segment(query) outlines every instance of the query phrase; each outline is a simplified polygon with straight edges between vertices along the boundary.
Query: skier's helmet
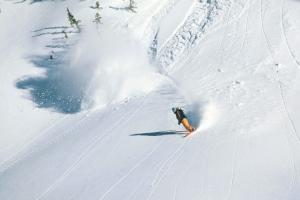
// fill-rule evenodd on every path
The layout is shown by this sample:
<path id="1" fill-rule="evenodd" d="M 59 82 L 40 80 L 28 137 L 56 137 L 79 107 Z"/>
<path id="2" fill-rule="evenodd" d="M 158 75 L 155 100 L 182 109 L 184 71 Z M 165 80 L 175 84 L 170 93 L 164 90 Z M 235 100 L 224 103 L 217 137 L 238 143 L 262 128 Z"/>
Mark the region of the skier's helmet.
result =
<path id="1" fill-rule="evenodd" d="M 173 113 L 175 113 L 177 109 L 174 107 L 172 109 Z"/>

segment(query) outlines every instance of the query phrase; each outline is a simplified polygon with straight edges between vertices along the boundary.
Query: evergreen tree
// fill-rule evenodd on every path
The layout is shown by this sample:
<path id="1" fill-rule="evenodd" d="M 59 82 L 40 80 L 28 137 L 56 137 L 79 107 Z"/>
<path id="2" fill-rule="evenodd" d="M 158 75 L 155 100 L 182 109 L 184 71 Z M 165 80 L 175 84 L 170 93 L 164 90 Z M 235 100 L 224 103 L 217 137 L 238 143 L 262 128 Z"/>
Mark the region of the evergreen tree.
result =
<path id="1" fill-rule="evenodd" d="M 79 31 L 80 31 L 80 27 L 79 26 L 80 20 L 77 20 L 74 16 L 70 11 L 67 7 L 67 9 L 68 19 L 71 26 L 74 27 L 74 24 L 76 26 Z"/>
<path id="2" fill-rule="evenodd" d="M 94 22 L 98 25 L 103 23 L 101 21 L 102 18 L 99 13 L 98 11 L 95 15 L 95 18 L 93 22 Z"/>
<path id="3" fill-rule="evenodd" d="M 94 9 L 98 10 L 97 11 L 94 18 L 93 22 L 96 23 L 97 27 L 101 24 L 102 24 L 102 20 L 101 22 L 102 17 L 100 15 L 100 10 L 104 9 L 100 6 L 100 5 L 99 1 L 96 1 L 95 6 L 90 6 L 90 8 Z"/>
<path id="4" fill-rule="evenodd" d="M 95 5 L 96 9 L 102 9 L 102 7 L 100 7 L 100 5 L 99 1 L 96 1 L 96 7 Z"/>
<path id="5" fill-rule="evenodd" d="M 99 1 L 96 1 L 95 6 L 90 6 L 90 8 L 100 10 L 104 9 L 103 8 L 102 6 L 101 8 Z"/>

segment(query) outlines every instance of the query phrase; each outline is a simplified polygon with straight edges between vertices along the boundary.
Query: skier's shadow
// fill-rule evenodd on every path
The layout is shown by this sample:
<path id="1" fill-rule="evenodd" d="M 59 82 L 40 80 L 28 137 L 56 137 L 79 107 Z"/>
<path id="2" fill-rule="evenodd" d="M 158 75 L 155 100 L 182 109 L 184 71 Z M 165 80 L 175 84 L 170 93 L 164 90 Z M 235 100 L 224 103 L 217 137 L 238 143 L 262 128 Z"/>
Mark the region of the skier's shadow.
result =
<path id="1" fill-rule="evenodd" d="M 83 93 L 85 88 L 84 78 L 75 78 L 77 77 L 81 77 L 80 72 L 75 70 L 70 67 L 70 61 L 66 57 L 64 51 L 53 55 L 53 59 L 48 55 L 33 56 L 29 58 L 30 62 L 36 67 L 45 69 L 45 73 L 41 76 L 29 77 L 24 77 L 16 82 L 16 87 L 20 89 L 27 89 L 30 95 L 29 98 L 40 108 L 51 108 L 57 112 L 68 113 L 75 113 L 80 111 L 83 97 Z"/>
<path id="2" fill-rule="evenodd" d="M 137 133 L 129 135 L 131 136 L 153 136 L 151 137 L 156 136 L 161 136 L 176 135 L 182 135 L 186 134 L 186 131 L 175 131 L 169 130 L 171 131 L 159 131 L 153 132 Z"/>

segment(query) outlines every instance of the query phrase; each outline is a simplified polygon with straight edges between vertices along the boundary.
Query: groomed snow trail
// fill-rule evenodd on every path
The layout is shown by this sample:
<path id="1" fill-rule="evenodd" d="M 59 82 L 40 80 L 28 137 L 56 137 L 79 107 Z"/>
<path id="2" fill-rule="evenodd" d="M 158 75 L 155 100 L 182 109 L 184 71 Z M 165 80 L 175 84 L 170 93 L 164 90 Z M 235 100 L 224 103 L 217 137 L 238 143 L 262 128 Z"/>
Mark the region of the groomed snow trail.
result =
<path id="1" fill-rule="evenodd" d="M 300 2 L 292 0 L 249 0 L 173 1 L 154 1 L 148 4 L 144 1 L 137 1 L 138 5 L 144 5 L 136 15 L 124 15 L 124 21 L 116 22 L 112 26 L 123 25 L 127 23 L 127 27 L 138 39 L 145 34 L 144 42 L 156 35 L 159 42 L 156 56 L 154 61 L 163 75 L 160 85 L 149 93 L 118 103 L 109 104 L 103 108 L 82 112 L 72 116 L 68 115 L 60 116 L 55 123 L 26 143 L 16 152 L 0 162 L 0 199 L 9 200 L 55 199 L 136 200 L 140 199 L 153 200 L 197 200 L 201 199 L 214 200 L 224 199 L 229 200 L 297 200 L 300 195 L 300 167 L 299 68 L 300 52 L 297 48 L 300 25 L 298 19 L 300 11 Z M 194 124 L 199 122 L 199 131 L 191 137 L 183 138 L 183 128 L 178 125 L 171 109 L 174 105 L 184 107 Z M 183 5 L 186 13 L 175 14 L 180 11 L 177 5 Z M 110 4 L 105 1 L 106 5 L 118 5 L 118 0 Z M 120 11 L 111 10 L 115 15 Z M 169 22 L 172 26 L 166 27 Z"/>

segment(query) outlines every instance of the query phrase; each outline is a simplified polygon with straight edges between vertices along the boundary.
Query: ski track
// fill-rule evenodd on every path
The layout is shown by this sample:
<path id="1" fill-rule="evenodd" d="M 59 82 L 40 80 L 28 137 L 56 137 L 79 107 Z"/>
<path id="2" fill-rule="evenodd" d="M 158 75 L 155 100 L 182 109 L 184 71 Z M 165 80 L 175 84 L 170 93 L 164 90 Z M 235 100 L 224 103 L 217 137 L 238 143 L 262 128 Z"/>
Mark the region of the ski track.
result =
<path id="1" fill-rule="evenodd" d="M 128 198 L 125 199 L 128 200 L 132 200 L 136 199 L 136 194 L 139 190 L 139 189 L 143 184 L 144 183 L 148 180 L 146 175 L 145 178 L 144 177 L 131 193 Z M 156 167 L 153 167 L 153 170 L 156 170 Z M 161 162 L 158 164 L 156 165 L 159 166 Z M 151 172 L 148 172 L 148 176 L 149 174 Z"/>
<path id="2" fill-rule="evenodd" d="M 161 172 L 164 168 L 169 162 L 170 161 L 171 161 L 174 156 L 175 158 L 176 153 L 177 155 L 178 153 L 182 148 L 184 145 L 186 141 L 184 141 L 184 142 L 180 144 L 176 150 L 168 156 L 168 159 L 164 160 L 161 165 L 158 171 L 154 177 L 154 178 L 151 184 L 152 187 L 156 185 L 157 179 L 158 181 L 160 174 L 161 176 Z"/>
<path id="3" fill-rule="evenodd" d="M 299 143 L 299 137 L 296 131 L 295 127 L 293 126 L 294 124 L 292 119 L 289 115 L 289 113 L 287 109 L 285 99 L 283 94 L 282 85 L 280 81 L 278 81 L 278 83 L 280 94 L 281 102 L 280 111 L 282 114 L 282 116 L 285 120 L 288 119 L 288 121 L 293 130 L 293 132 L 292 136 L 295 135 Z M 291 143 L 287 135 L 285 134 L 284 134 L 289 150 L 290 163 L 292 167 L 291 167 L 293 172 L 292 179 L 292 180 L 289 186 L 289 190 L 287 195 L 289 195 L 294 187 L 296 183 L 297 179 L 297 170 L 295 162 L 295 158 L 293 152 Z M 285 121 L 285 125 L 288 130 L 289 130 L 286 123 Z M 278 77 L 278 74 L 277 75 Z"/>
<path id="4" fill-rule="evenodd" d="M 248 3 L 249 3 L 249 0 L 247 0 L 246 4 L 243 6 L 245 7 L 247 6 L 248 11 L 246 15 L 245 32 L 244 30 L 242 38 L 243 37 L 241 46 L 237 52 L 235 56 L 237 56 L 236 57 L 233 61 L 234 64 L 233 65 L 235 69 L 238 65 L 239 64 L 241 66 L 245 66 L 245 63 L 243 62 L 239 63 L 239 58 L 242 57 L 243 51 L 245 48 L 246 43 L 248 35 L 248 29 L 249 17 L 251 9 L 251 8 Z M 230 102 L 231 102 L 232 96 L 232 92 L 230 92 L 229 95 Z M 223 64 L 223 60 L 222 61 L 217 68 L 218 68 Z M 227 59 L 230 59 L 230 56 L 228 56 Z M 232 57 L 234 57 L 233 53 L 229 55 L 233 55 Z M 248 68 L 244 68 L 246 72 L 247 69 Z M 239 25 L 238 23 L 237 25 Z M 223 54 L 222 57 L 223 58 Z"/>
<path id="5" fill-rule="evenodd" d="M 145 183 L 147 179 L 145 178 L 143 178 L 140 182 L 130 194 L 126 200 L 132 200 L 136 199 L 136 195 L 139 190 L 140 187 Z M 147 177 L 146 175 L 145 177 Z"/>
<path id="6" fill-rule="evenodd" d="M 267 44 L 268 50 L 272 58 L 274 66 L 276 64 L 275 60 L 271 46 L 271 44 L 269 40 L 265 31 L 264 25 L 263 14 L 263 4 L 262 0 L 260 0 L 260 13 L 261 27 L 265 40 Z"/>
<path id="7" fill-rule="evenodd" d="M 60 182 L 66 177 L 79 165 L 81 161 L 85 159 L 90 152 L 95 148 L 97 143 L 101 141 L 110 134 L 108 133 L 110 132 L 119 126 L 121 122 L 124 123 L 125 122 L 126 123 L 142 106 L 145 100 L 145 98 L 142 103 L 133 111 L 131 113 L 129 117 L 124 120 L 123 119 L 127 116 L 123 115 L 124 116 L 120 117 L 116 124 L 110 128 L 108 132 L 107 130 L 105 135 L 105 133 L 97 137 L 91 145 L 89 145 L 85 151 L 81 154 L 80 155 L 76 161 L 55 181 L 42 193 L 35 199 L 38 200 L 42 198 L 47 194 Z"/>
<path id="8" fill-rule="evenodd" d="M 27 148 L 34 144 L 34 143 L 45 135 L 52 129 L 62 123 L 65 119 L 69 118 L 69 116 L 65 116 L 63 117 L 62 117 L 53 124 L 49 126 L 37 136 L 33 138 L 28 142 L 23 145 L 22 146 L 17 152 L 13 154 L 7 159 L 0 163 L 0 167 L 4 166 L 9 163 L 15 163 L 17 159 L 16 160 L 17 156 L 18 156 L 25 152 Z M 3 167 L 5 168 L 0 170 L 0 174 L 4 172 L 8 167 L 7 168 Z"/>
<path id="9" fill-rule="evenodd" d="M 278 83 L 281 102 L 281 108 L 282 106 L 281 112 L 282 112 L 285 119 L 287 119 L 292 128 L 293 132 L 293 135 L 297 138 L 298 142 L 300 142 L 300 138 L 295 125 L 288 111 L 286 102 L 283 93 L 282 84 L 279 78 L 278 72 L 277 74 L 276 72 L 277 78 L 277 80 L 274 76 L 274 82 Z M 292 165 L 293 173 L 292 178 L 292 182 L 289 187 L 289 193 L 290 193 L 296 183 L 297 177 L 297 169 L 295 163 L 295 159 L 293 155 L 292 150 L 291 144 L 289 140 L 286 135 L 284 135 L 286 139 L 289 150 L 290 164 Z M 283 22 L 284 4 L 284 0 L 281 0 L 281 31 L 284 39 L 284 43 L 285 43 L 292 60 L 297 64 L 295 65 L 299 65 L 297 61 L 297 60 L 292 52 L 287 39 L 285 31 Z M 264 29 L 264 25 L 262 15 L 262 0 L 260 0 L 261 2 L 261 20 L 262 30 L 266 41 L 268 46 L 269 51 L 272 57 L 273 62 L 275 65 L 275 62 L 273 52 L 270 46 L 270 42 L 268 39 Z"/>
<path id="10" fill-rule="evenodd" d="M 3 164 L 4 166 L 7 162 L 8 164 L 8 166 L 1 170 L 0 173 L 2 173 L 6 170 L 12 167 L 24 158 L 22 155 L 22 153 L 26 153 L 26 148 L 25 145 L 23 151 L 22 149 L 10 159 L 6 161 Z M 81 124 L 88 118 L 85 116 L 83 116 L 77 123 L 75 126 L 68 128 L 62 132 L 62 134 L 56 137 L 62 137 L 70 132 L 71 132 L 77 128 L 81 126 Z M 34 142 L 41 138 L 41 140 L 43 136 L 47 134 L 47 132 L 46 132 L 40 136 L 38 136 L 31 141 L 29 145 L 33 144 L 34 144 Z M 31 149 L 27 155 L 24 156 L 29 156 L 38 151 L 40 150 L 38 149 Z M 48 146 L 47 145 L 55 142 L 55 137 L 53 140 L 48 142 L 44 143 L 44 146 Z M 31 146 L 27 146 L 29 147 Z M 2 164 L 0 165 L 2 166 Z"/>
<path id="11" fill-rule="evenodd" d="M 220 67 L 223 64 L 224 60 L 224 54 L 225 50 L 224 49 L 225 39 L 229 30 L 230 26 L 229 28 L 230 24 L 228 24 L 228 20 L 229 20 L 232 9 L 232 7 L 230 7 L 230 8 L 226 22 L 226 28 L 224 32 L 223 33 L 222 38 L 218 51 L 219 52 L 218 55 L 219 53 L 218 59 L 220 56 L 220 60 L 218 61 L 220 61 L 216 67 L 216 69 Z"/>
<path id="12" fill-rule="evenodd" d="M 221 61 L 218 66 L 218 69 L 224 62 L 224 57 L 226 57 L 227 57 L 229 61 L 230 57 L 231 56 L 225 56 L 225 52 L 230 52 L 229 53 L 229 55 L 233 55 L 231 57 L 233 58 L 235 56 L 232 52 L 231 50 L 233 49 L 234 51 L 234 48 L 232 48 L 234 45 L 239 43 L 239 38 L 238 36 L 239 34 L 237 30 L 238 30 L 237 25 L 239 25 L 238 23 L 243 17 L 246 11 L 248 10 L 249 6 L 249 0 L 247 0 L 247 2 L 243 5 L 243 9 L 238 16 L 239 17 L 233 17 L 234 19 L 236 18 L 240 20 L 238 21 L 233 21 L 235 22 L 233 30 L 230 35 L 230 36 L 232 35 L 233 36 L 230 42 L 230 46 L 229 47 L 224 45 L 225 41 L 224 43 L 226 37 L 228 33 L 228 29 L 230 29 L 230 27 L 231 23 L 226 22 L 227 26 L 226 27 L 227 30 L 225 32 L 222 43 L 222 48 Z M 234 59 L 233 63 L 236 63 L 243 48 L 243 43 L 242 41 L 241 50 L 236 54 L 237 58 L 235 59 Z M 244 34 L 243 41 L 245 38 L 246 33 L 244 31 L 243 36 Z M 230 10 L 229 15 L 230 17 L 232 9 Z M 230 50 L 229 51 L 226 51 L 226 49 L 226 48 Z M 233 33 L 234 31 L 234 35 Z M 247 27 L 247 24 L 246 25 Z"/>
<path id="13" fill-rule="evenodd" d="M 155 177 L 151 184 L 152 188 L 152 189 L 149 194 L 147 198 L 147 200 L 149 200 L 153 197 L 152 196 L 156 190 L 160 183 L 163 179 L 164 178 L 164 174 L 166 175 L 168 171 L 176 162 L 179 159 L 183 152 L 183 150 L 182 150 L 187 142 L 187 139 L 189 138 L 185 138 L 185 140 L 182 144 L 180 144 L 176 150 L 169 156 L 169 159 L 168 159 L 164 162 L 163 163 L 158 171 L 158 172 Z M 161 173 L 162 169 L 169 163 L 171 164 L 166 168 L 166 173 Z"/>
<path id="14" fill-rule="evenodd" d="M 296 127 L 287 109 L 285 98 L 284 98 L 282 90 L 282 84 L 279 80 L 279 76 L 277 75 L 278 78 L 277 81 L 274 77 L 274 81 L 277 82 L 278 82 L 282 103 L 284 107 L 285 112 L 288 119 L 289 120 L 294 132 L 294 133 L 297 138 L 299 142 L 300 140 L 300 138 L 296 129 Z M 273 52 L 271 48 L 270 42 L 266 34 L 264 29 L 264 25 L 262 15 L 262 0 L 260 0 L 261 4 L 261 19 L 262 31 L 264 35 L 267 45 L 268 43 L 268 48 L 271 56 L 272 56 L 273 63 L 276 64 L 274 57 Z M 281 19 L 282 21 L 282 18 Z"/>
<path id="15" fill-rule="evenodd" d="M 175 165 L 175 164 L 183 154 L 183 151 L 180 151 L 176 157 L 174 158 L 172 162 L 170 162 L 170 164 L 168 168 L 165 170 L 167 171 L 164 175 L 163 174 L 160 178 L 157 183 L 152 190 L 147 199 L 148 200 L 150 200 L 157 189 L 161 181 L 164 179 L 165 175 L 167 175 L 168 171 L 169 170 L 171 170 L 169 169 Z"/>
<path id="16" fill-rule="evenodd" d="M 288 41 L 284 26 L 284 4 L 285 0 L 281 0 L 281 31 L 284 39 L 284 43 L 285 43 L 288 50 L 289 54 L 293 60 L 293 61 L 296 65 L 296 66 L 300 67 L 300 63 L 297 59 L 295 55 L 291 49 L 290 45 Z"/>
<path id="17" fill-rule="evenodd" d="M 239 58 L 241 57 L 242 53 L 245 48 L 246 43 L 248 36 L 248 29 L 249 17 L 251 9 L 251 7 L 248 7 L 247 11 L 248 10 L 246 18 L 245 30 L 242 43 L 241 47 L 237 54 L 237 56 L 235 60 L 235 66 L 237 66 Z M 246 2 L 247 5 L 250 0 L 247 0 L 247 4 Z"/>
<path id="18" fill-rule="evenodd" d="M 174 188 L 172 198 L 173 196 L 173 200 L 175 200 L 177 199 L 178 189 L 179 184 L 183 182 L 182 179 L 188 174 L 190 170 L 194 165 L 194 162 L 197 160 L 194 158 L 198 158 L 200 153 L 205 151 L 206 145 L 203 145 L 202 147 L 193 153 L 193 156 L 191 156 L 191 163 L 185 166 L 185 168 L 174 184 Z M 202 136 L 202 141 L 206 141 L 204 140 L 208 137 L 207 135 L 209 134 L 206 134 Z M 203 142 L 203 144 L 208 144 L 204 142 Z M 205 163 L 204 160 L 203 163 Z M 212 133 L 214 132 L 213 130 Z"/>
<path id="19" fill-rule="evenodd" d="M 174 188 L 172 197 L 174 197 L 171 199 L 176 200 L 177 196 L 179 183 L 183 183 L 180 181 L 188 172 L 188 171 L 192 166 L 192 164 L 186 166 L 184 171 L 183 171 L 174 185 Z M 199 151 L 198 152 L 199 154 Z"/>
<path id="20" fill-rule="evenodd" d="M 298 136 L 297 131 L 296 129 L 293 121 L 290 116 L 288 111 L 287 110 L 286 103 L 283 96 L 282 91 L 282 85 L 281 87 L 282 83 L 278 80 L 280 79 L 276 80 L 274 77 L 274 81 L 277 82 L 278 82 L 281 96 L 282 102 L 284 106 L 285 113 L 286 113 L 289 120 L 293 128 L 294 132 L 296 135 L 298 140 L 300 141 L 299 134 Z M 262 31 L 264 35 L 266 42 L 268 46 L 269 51 L 273 61 L 274 66 L 276 63 L 274 57 L 273 52 L 270 46 L 270 42 L 266 34 L 264 29 L 264 25 L 262 15 L 262 0 L 260 0 L 261 4 L 261 19 Z"/>
<path id="21" fill-rule="evenodd" d="M 297 178 L 297 169 L 295 163 L 295 159 L 293 151 L 291 145 L 291 143 L 287 135 L 285 134 L 283 134 L 285 138 L 287 146 L 288 146 L 289 152 L 289 158 L 291 167 L 293 172 L 292 179 L 289 185 L 289 189 L 287 193 L 287 200 L 288 198 L 288 197 L 294 187 L 296 183 Z M 283 119 L 287 119 L 284 116 L 284 110 L 283 106 L 280 106 L 280 111 L 282 115 Z M 287 126 L 287 124 L 285 121 L 285 126 L 288 131 L 290 129 Z"/>
<path id="22" fill-rule="evenodd" d="M 117 181 L 108 188 L 99 199 L 100 200 L 101 200 L 105 199 L 108 194 L 117 186 L 123 181 L 132 173 L 146 160 L 157 150 L 166 139 L 162 139 L 148 154 L 139 161 L 124 175 Z"/>
<path id="23" fill-rule="evenodd" d="M 283 112 L 288 120 L 293 130 L 293 134 L 297 139 L 300 143 L 300 139 L 294 123 L 288 111 L 285 99 L 283 93 L 282 88 L 282 84 L 280 81 L 278 73 L 276 73 L 277 75 L 277 81 L 274 76 L 274 81 L 278 83 L 279 87 L 279 91 L 281 100 L 281 105 Z M 285 137 L 287 141 L 287 145 L 289 149 L 290 164 L 292 165 L 293 171 L 292 179 L 292 183 L 290 183 L 288 195 L 291 192 L 294 187 L 296 183 L 297 177 L 297 171 L 294 159 L 295 159 L 292 155 L 291 150 L 292 152 L 292 148 L 290 143 L 289 140 L 285 134 Z M 291 50 L 288 43 L 284 28 L 283 19 L 283 0 L 281 2 L 281 31 L 286 45 L 293 61 L 297 63 L 295 64 L 298 65 L 298 63 Z M 261 4 L 260 9 L 261 7 L 261 12 L 260 10 L 261 16 L 261 25 L 264 36 L 268 46 L 269 51 L 271 55 L 273 62 L 273 64 L 276 64 L 274 58 L 274 56 L 272 50 L 270 46 L 270 42 L 268 39 L 264 29 L 264 26 L 262 14 L 262 0 L 260 0 Z"/>
<path id="24" fill-rule="evenodd" d="M 173 195 L 173 200 L 176 200 L 177 198 L 178 188 L 180 181 L 183 177 L 188 171 L 189 167 L 186 167 L 185 169 L 181 174 L 176 182 L 174 186 L 173 194 L 172 197 Z"/>
<path id="25" fill-rule="evenodd" d="M 276 81 L 278 85 L 279 95 L 280 93 L 281 107 L 280 111 L 282 114 L 283 118 L 287 120 L 292 128 L 293 135 L 296 137 L 298 142 L 300 142 L 300 139 L 295 125 L 288 111 L 286 102 L 283 94 L 282 83 L 280 80 L 278 72 L 276 73 L 277 79 L 273 73 L 273 77 L 275 83 Z M 297 170 L 294 156 L 292 152 L 293 152 L 290 141 L 286 134 L 284 134 L 284 136 L 286 140 L 289 151 L 290 164 L 293 172 L 292 179 L 292 180 L 289 186 L 289 190 L 287 194 L 287 196 L 290 194 L 296 183 L 297 177 Z M 284 42 L 285 43 L 292 60 L 296 63 L 297 67 L 298 63 L 291 50 L 289 46 L 289 44 L 286 35 L 283 22 L 284 4 L 284 0 L 281 0 L 281 32 L 283 36 Z M 269 50 L 272 56 L 273 62 L 275 65 L 274 57 L 266 36 L 265 31 L 264 32 L 265 38 L 268 44 Z M 262 22 L 262 29 L 264 30 L 263 25 L 263 19 Z M 262 5 L 261 3 L 261 7 L 262 9 Z"/>
<path id="26" fill-rule="evenodd" d="M 235 141 L 234 148 L 232 164 L 231 178 L 230 183 L 228 195 L 226 199 L 229 200 L 230 200 L 232 195 L 233 191 L 234 182 L 236 178 L 236 168 L 238 160 L 237 157 L 238 159 L 238 152 L 239 136 L 237 135 L 235 135 Z"/>
<path id="27" fill-rule="evenodd" d="M 288 109 L 287 108 L 287 104 L 283 94 L 282 87 L 282 83 L 278 81 L 279 86 L 280 90 L 280 94 L 282 102 L 283 107 L 287 118 L 290 123 L 291 126 L 293 130 L 293 132 L 296 137 L 298 141 L 299 142 L 300 142 L 300 138 L 294 122 L 292 118 L 289 113 Z"/>
<path id="28" fill-rule="evenodd" d="M 228 195 L 226 199 L 228 200 L 231 199 L 231 198 L 233 191 L 234 182 L 236 178 L 236 168 L 238 160 L 238 147 L 237 149 L 239 142 L 239 135 L 236 135 L 234 136 L 235 138 L 234 152 L 233 161 L 231 175 L 230 187 L 229 190 Z M 239 51 L 238 50 L 238 55 L 236 59 L 235 66 L 239 65 L 238 64 L 238 61 L 237 61 L 240 56 L 241 56 L 242 52 L 242 51 L 245 47 L 246 42 L 248 33 L 248 26 L 249 18 L 251 7 L 248 7 L 248 13 L 247 11 L 246 21 L 245 30 L 241 47 Z M 248 5 L 249 0 L 247 2 Z M 245 63 L 241 64 L 244 65 L 244 64 Z"/>
<path id="29" fill-rule="evenodd" d="M 289 120 L 294 132 L 294 133 L 297 138 L 299 142 L 300 140 L 300 138 L 296 129 L 296 127 L 287 109 L 285 98 L 284 98 L 282 90 L 282 83 L 278 80 L 280 80 L 278 74 L 277 77 L 277 81 L 274 77 L 274 81 L 277 82 L 278 82 L 282 103 L 284 107 L 285 112 L 288 119 Z M 261 4 L 260 8 L 261 14 L 260 13 L 261 19 L 262 31 L 264 35 L 266 42 L 268 46 L 269 51 L 273 61 L 273 64 L 276 64 L 273 53 L 270 42 L 268 38 L 264 29 L 264 24 L 262 14 L 262 0 L 260 0 Z M 282 25 L 283 23 L 283 19 L 281 16 L 281 23 Z M 283 29 L 284 29 L 283 25 L 282 26 L 282 31 L 280 32 L 284 32 Z M 287 39 L 286 42 L 285 42 L 288 48 L 287 41 Z M 283 8 L 283 4 L 282 5 L 282 10 Z M 283 16 L 282 12 L 281 15 L 282 16 Z M 283 3 L 283 0 L 281 2 Z M 290 51 L 289 51 L 290 53 L 292 52 Z M 289 47 L 288 49 L 290 50 Z M 284 33 L 283 35 L 285 35 Z M 286 38 L 285 36 L 284 38 Z"/>

